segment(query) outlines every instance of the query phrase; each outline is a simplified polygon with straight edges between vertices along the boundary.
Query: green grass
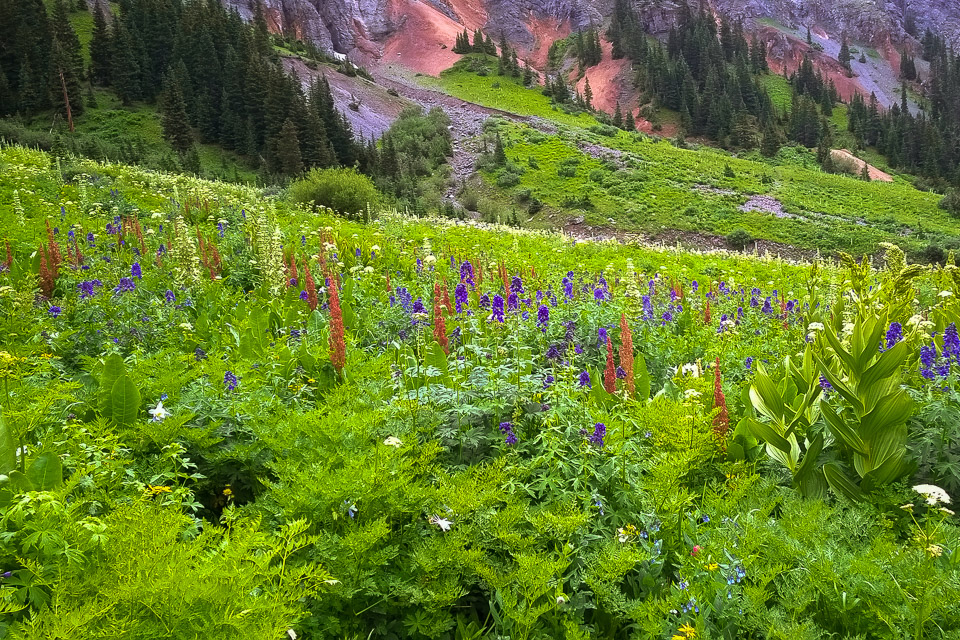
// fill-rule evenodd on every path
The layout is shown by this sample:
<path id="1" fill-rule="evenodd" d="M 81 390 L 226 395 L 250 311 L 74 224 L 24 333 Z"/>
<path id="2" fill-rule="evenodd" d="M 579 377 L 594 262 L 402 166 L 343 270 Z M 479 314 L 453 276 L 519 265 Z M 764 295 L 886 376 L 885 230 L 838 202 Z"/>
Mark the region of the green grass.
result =
<path id="1" fill-rule="evenodd" d="M 788 80 L 779 74 L 770 73 L 762 76 L 761 83 L 769 95 L 775 107 L 782 112 L 789 112 L 792 105 L 792 89 Z"/>
<path id="2" fill-rule="evenodd" d="M 477 56 L 465 56 L 463 60 L 449 70 L 443 72 L 439 77 L 423 76 L 419 79 L 424 86 L 440 90 L 468 102 L 502 110 L 519 115 L 542 117 L 555 122 L 572 126 L 588 127 L 597 123 L 596 119 L 587 114 L 569 114 L 555 107 L 548 98 L 538 91 L 524 87 L 521 82 L 515 79 L 496 75 L 494 65 L 494 73 L 484 76 L 465 70 L 466 61 Z"/>
<path id="3" fill-rule="evenodd" d="M 557 226 L 568 218 L 583 216 L 589 224 L 621 227 L 655 233 L 664 229 L 681 229 L 722 236 L 740 227 L 759 237 L 810 250 L 875 252 L 879 242 L 894 241 L 916 249 L 932 242 L 944 242 L 960 234 L 960 227 L 936 206 L 940 196 L 915 190 L 909 181 L 899 177 L 892 183 L 865 183 L 854 177 L 827 174 L 821 171 L 812 150 L 786 146 L 776 158 L 768 160 L 755 151 L 735 155 L 715 148 L 679 149 L 666 141 L 621 131 L 613 138 L 589 131 L 596 119 L 585 114 L 575 116 L 555 109 L 546 96 L 509 78 L 479 75 L 466 70 L 464 61 L 435 78 L 424 78 L 423 83 L 470 102 L 520 115 L 541 117 L 562 126 L 557 135 L 548 135 L 516 122 L 503 127 L 508 157 L 525 170 L 518 185 L 501 191 L 504 197 L 522 203 L 526 191 L 548 206 L 530 222 L 537 226 Z M 786 216 L 738 210 L 753 195 L 767 195 L 781 201 Z M 763 81 L 779 109 L 789 108 L 789 84 L 782 77 L 770 74 Z M 850 146 L 846 106 L 838 106 L 830 120 L 837 130 L 837 146 Z M 608 166 L 580 150 L 587 143 L 622 155 L 620 160 Z M 575 176 L 558 176 L 557 167 L 572 158 L 580 161 Z M 870 163 L 886 171 L 886 165 L 877 153 L 864 155 Z M 484 173 L 488 188 L 495 192 L 498 174 Z M 706 191 L 703 187 L 734 192 L 728 196 Z M 724 175 L 728 164 L 736 177 Z M 583 196 L 590 200 L 584 208 Z"/>

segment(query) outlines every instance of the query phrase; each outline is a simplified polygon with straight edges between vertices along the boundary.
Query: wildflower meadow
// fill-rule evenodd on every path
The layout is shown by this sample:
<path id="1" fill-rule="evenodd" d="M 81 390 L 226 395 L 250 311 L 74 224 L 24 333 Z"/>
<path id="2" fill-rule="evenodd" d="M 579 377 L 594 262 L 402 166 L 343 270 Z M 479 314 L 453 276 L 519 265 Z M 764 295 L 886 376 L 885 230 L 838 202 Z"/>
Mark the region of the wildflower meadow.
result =
<path id="1" fill-rule="evenodd" d="M 63 160 L 20 147 L 2 147 L 0 168 L 0 638 L 435 638 L 443 639 L 652 638 L 960 638 L 958 523 L 951 501 L 960 496 L 960 269 L 911 266 L 893 244 L 882 255 L 794 264 L 773 257 L 576 240 L 559 234 L 370 211 L 357 221 L 290 204 L 283 193 L 80 160 Z"/>

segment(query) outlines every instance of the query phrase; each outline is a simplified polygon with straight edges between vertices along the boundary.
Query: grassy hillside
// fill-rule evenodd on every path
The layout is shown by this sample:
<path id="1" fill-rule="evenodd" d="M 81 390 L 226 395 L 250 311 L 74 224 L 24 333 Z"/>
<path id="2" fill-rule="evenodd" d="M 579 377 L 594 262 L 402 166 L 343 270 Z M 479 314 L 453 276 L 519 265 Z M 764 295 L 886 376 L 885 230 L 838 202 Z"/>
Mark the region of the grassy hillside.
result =
<path id="1" fill-rule="evenodd" d="M 893 183 L 865 183 L 853 177 L 822 173 L 812 152 L 799 147 L 785 146 L 777 157 L 769 160 L 754 152 L 734 154 L 708 147 L 681 149 L 664 140 L 603 128 L 588 114 L 571 115 L 553 107 L 546 97 L 512 79 L 493 75 L 482 76 L 457 67 L 436 78 L 424 78 L 423 83 L 463 99 L 523 116 L 537 118 L 540 122 L 503 124 L 500 134 L 508 141 L 507 155 L 520 170 L 519 183 L 503 192 L 522 206 L 529 195 L 543 201 L 552 211 L 533 219 L 534 225 L 559 226 L 566 219 L 584 217 L 589 224 L 621 227 L 655 234 L 667 228 L 722 235 L 741 228 L 755 236 L 803 248 L 830 251 L 875 252 L 879 242 L 895 240 L 916 251 L 931 244 L 956 246 L 959 226 L 937 207 L 939 195 L 917 191 L 908 180 L 897 177 Z M 784 79 L 769 75 L 767 83 L 776 100 L 787 105 L 790 97 Z M 741 207 L 758 195 L 776 199 L 769 211 L 741 211 Z M 839 132 L 845 132 L 845 109 L 837 108 L 833 120 Z M 497 171 L 484 174 L 490 185 L 510 183 Z M 577 166 L 571 176 L 558 176 L 560 165 Z M 873 154 L 866 155 L 871 162 L 879 159 Z"/>

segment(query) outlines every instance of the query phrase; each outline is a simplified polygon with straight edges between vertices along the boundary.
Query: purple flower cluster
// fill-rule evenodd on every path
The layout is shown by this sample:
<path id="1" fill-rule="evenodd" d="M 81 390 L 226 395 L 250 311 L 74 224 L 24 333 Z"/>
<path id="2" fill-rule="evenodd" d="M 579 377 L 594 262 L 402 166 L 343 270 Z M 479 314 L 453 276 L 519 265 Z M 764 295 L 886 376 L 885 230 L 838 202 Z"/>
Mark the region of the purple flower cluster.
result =
<path id="1" fill-rule="evenodd" d="M 227 391 L 231 391 L 235 390 L 239 383 L 238 379 L 235 374 L 231 371 L 226 371 L 224 378 L 224 382 Z"/>
<path id="2" fill-rule="evenodd" d="M 513 430 L 513 426 L 511 422 L 506 421 L 500 423 L 499 428 L 500 432 L 506 435 L 505 444 L 511 446 L 517 443 L 517 438 Z"/>
<path id="3" fill-rule="evenodd" d="M 588 437 L 589 443 L 601 448 L 604 446 L 604 440 L 606 433 L 606 428 L 604 423 L 595 423 L 594 432 Z"/>
<path id="4" fill-rule="evenodd" d="M 120 279 L 118 284 L 113 290 L 116 294 L 121 294 L 125 292 L 131 292 L 136 289 L 136 285 L 133 279 L 128 277 L 124 277 Z"/>
<path id="5" fill-rule="evenodd" d="M 498 294 L 494 296 L 492 304 L 492 309 L 491 318 L 501 323 L 505 322 L 504 311 L 504 298 Z"/>
<path id="6" fill-rule="evenodd" d="M 537 315 L 537 319 L 538 325 L 542 332 L 546 333 L 547 326 L 549 319 L 550 313 L 548 307 L 541 305 L 538 309 Z"/>
<path id="7" fill-rule="evenodd" d="M 104 285 L 98 278 L 94 280 L 86 281 L 77 284 L 78 289 L 80 292 L 80 300 L 90 298 L 96 295 L 96 288 Z"/>

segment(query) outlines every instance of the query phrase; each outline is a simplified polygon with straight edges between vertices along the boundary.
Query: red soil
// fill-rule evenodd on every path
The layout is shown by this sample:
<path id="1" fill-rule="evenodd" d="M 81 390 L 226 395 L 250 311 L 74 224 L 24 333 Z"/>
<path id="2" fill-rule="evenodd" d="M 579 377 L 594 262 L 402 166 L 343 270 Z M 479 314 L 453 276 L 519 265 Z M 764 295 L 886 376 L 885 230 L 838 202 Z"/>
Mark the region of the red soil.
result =
<path id="1" fill-rule="evenodd" d="M 571 32 L 570 24 L 566 21 L 560 21 L 555 18 L 536 18 L 531 15 L 527 24 L 528 28 L 533 36 L 535 44 L 532 50 L 520 52 L 520 57 L 528 60 L 535 69 L 542 70 L 546 67 L 548 58 L 549 48 L 554 41 L 568 37 Z"/>
<path id="2" fill-rule="evenodd" d="M 587 69 L 584 77 L 579 80 L 575 86 L 582 95 L 587 81 L 589 80 L 593 96 L 592 103 L 594 107 L 612 114 L 618 101 L 623 110 L 633 109 L 638 100 L 638 92 L 633 89 L 630 76 L 630 62 L 626 59 L 613 60 L 611 54 L 612 44 L 602 39 L 601 44 L 603 55 L 600 63 Z M 571 74 L 571 80 L 575 80 L 579 68 L 575 68 Z"/>
<path id="3" fill-rule="evenodd" d="M 831 154 L 835 162 L 840 166 L 846 166 L 850 167 L 859 174 L 862 170 L 866 162 L 856 157 L 844 148 L 840 150 L 832 150 Z M 893 178 L 888 174 L 871 165 L 867 164 L 869 175 L 872 181 L 893 182 Z"/>
<path id="4" fill-rule="evenodd" d="M 783 54 L 782 59 L 775 56 L 768 56 L 768 63 L 772 72 L 783 75 L 784 71 L 788 74 L 795 72 L 799 67 L 805 54 L 809 56 L 815 68 L 821 72 L 825 79 L 833 80 L 841 97 L 845 101 L 851 99 L 854 94 L 869 95 L 856 78 L 849 78 L 846 71 L 838 61 L 826 55 L 815 50 L 804 41 L 785 34 L 775 29 L 767 27 L 760 30 L 761 38 L 767 42 L 775 40 L 786 41 L 788 48 Z M 817 35 L 826 36 L 819 30 Z"/>
<path id="5" fill-rule="evenodd" d="M 400 64 L 416 72 L 437 75 L 454 64 L 461 57 L 452 51 L 457 35 L 463 31 L 463 25 L 451 19 L 424 3 L 413 0 L 390 0 L 388 7 L 391 19 L 397 26 L 396 31 L 385 41 L 381 62 L 385 64 Z M 468 20 L 477 19 L 476 9 L 471 9 Z M 473 5 L 469 2 L 460 2 L 465 9 Z"/>

